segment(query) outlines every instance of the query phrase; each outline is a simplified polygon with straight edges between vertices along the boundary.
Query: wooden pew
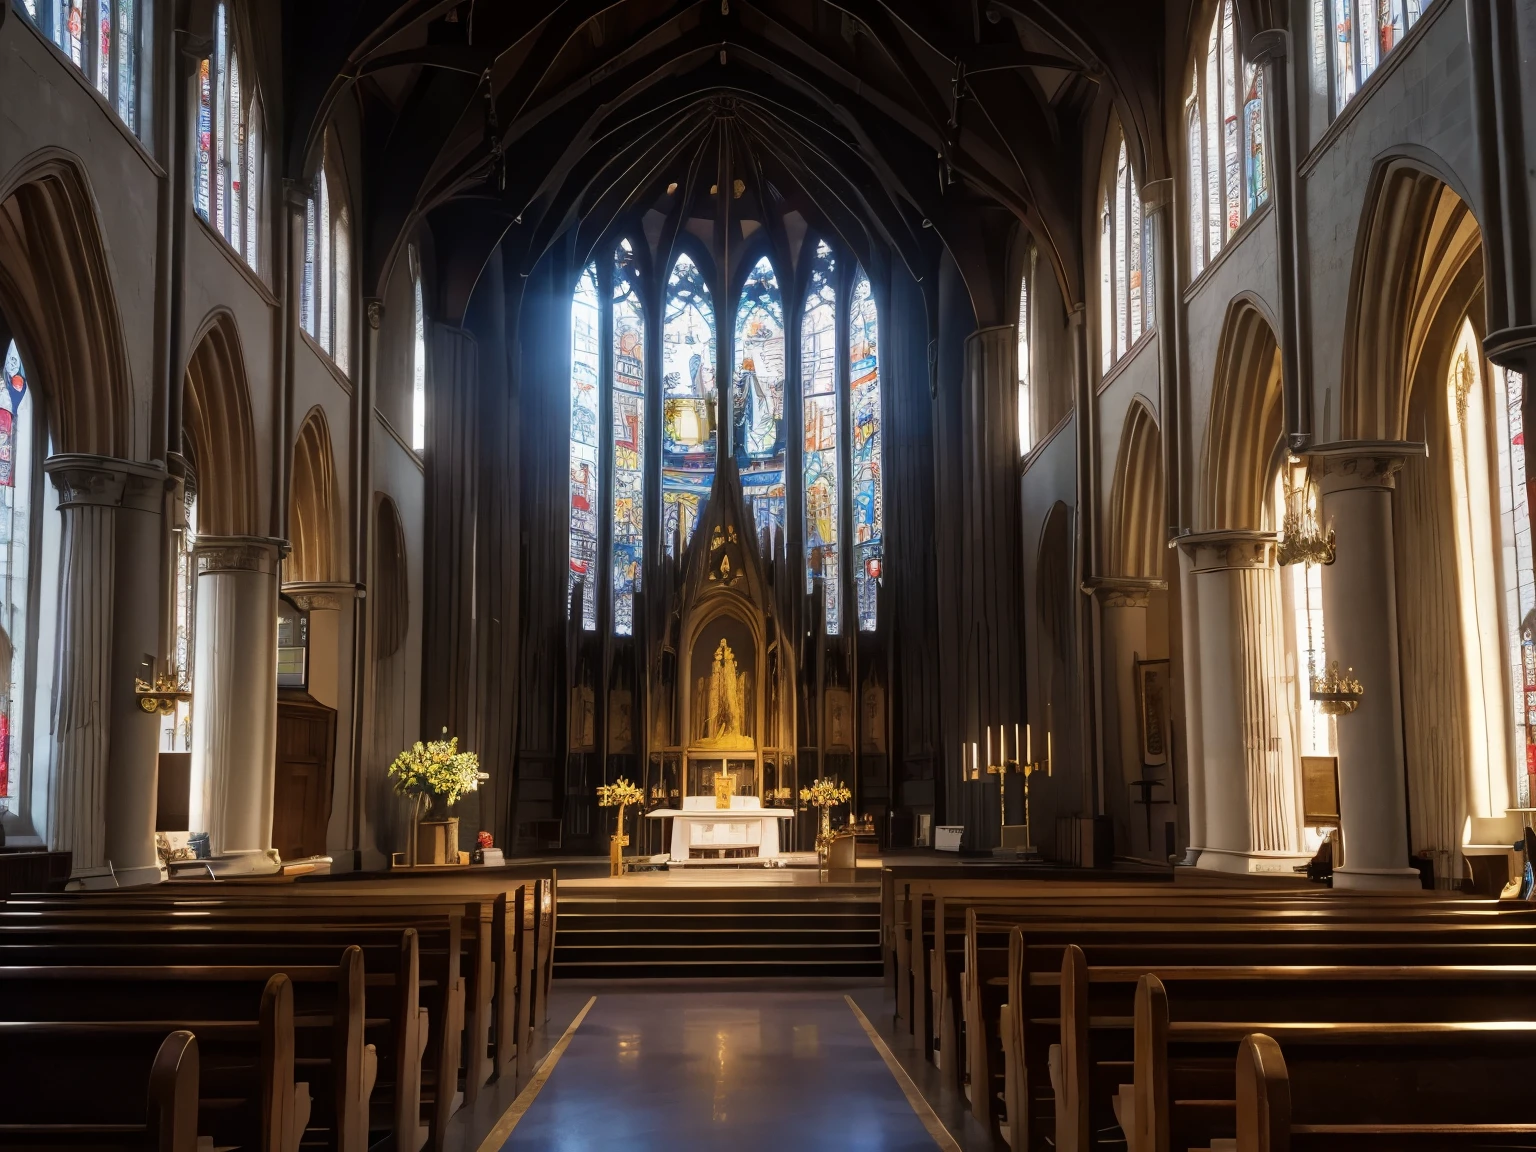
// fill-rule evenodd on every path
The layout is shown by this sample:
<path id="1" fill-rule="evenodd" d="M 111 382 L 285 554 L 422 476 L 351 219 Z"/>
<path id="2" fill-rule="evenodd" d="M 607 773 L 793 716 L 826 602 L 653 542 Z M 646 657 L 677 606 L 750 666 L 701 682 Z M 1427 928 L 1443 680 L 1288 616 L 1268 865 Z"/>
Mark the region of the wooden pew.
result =
<path id="1" fill-rule="evenodd" d="M 1416 920 L 1467 924 L 1508 920 L 1510 914 L 1491 901 L 1405 901 L 1400 897 L 1379 898 L 1301 899 L 1238 893 L 1226 896 L 1207 890 L 1190 899 L 1160 890 L 1130 902 L 1118 896 L 1087 896 L 1066 900 L 1041 895 L 1029 901 L 941 897 L 936 901 L 928 1010 L 935 1016 L 936 1061 L 954 1086 L 962 1087 L 987 1043 L 997 1044 L 998 998 L 1005 983 L 1010 923 L 1082 921 L 1096 923 L 1155 921 L 1169 923 L 1246 923 L 1260 916 L 1269 924 L 1386 920 L 1411 912 Z M 971 1093 L 973 1110 L 983 1123 L 990 1121 L 990 1093 Z M 988 981 L 994 981 L 997 994 L 986 1008 Z M 983 1025 L 991 1029 L 991 1042 L 984 1039 Z"/>
<path id="2" fill-rule="evenodd" d="M 32 1029 L 14 1028 L 5 1033 L 5 1044 L 0 1046 L 0 1078 L 7 1086 L 6 1114 L 0 1121 L 0 1147 L 89 1149 L 93 1152 L 196 1152 L 198 1131 L 199 1055 L 197 1042 L 191 1031 L 177 1030 L 160 1039 L 122 1032 L 42 1025 Z M 67 1066 L 71 1090 L 65 1115 L 55 1114 L 49 1091 L 59 1089 L 59 1069 Z"/>
<path id="3" fill-rule="evenodd" d="M 1489 1119 L 1522 1124 L 1536 1123 L 1536 1096 L 1529 1087 L 1536 1072 L 1536 1019 L 1500 1019 L 1503 1001 L 1495 995 L 1480 1003 L 1475 995 L 1438 993 L 1429 998 L 1451 1009 L 1468 1003 L 1483 1010 L 1475 1020 L 1381 1020 L 1385 1015 L 1433 1015 L 1410 991 L 1395 999 L 1359 995 L 1360 978 L 1345 981 L 1331 1005 L 1316 996 L 1302 1019 L 1285 1019 L 1288 997 L 1264 993 L 1262 977 L 1251 984 L 1263 1002 L 1227 997 L 1225 1006 L 1232 1008 L 1229 1019 L 1169 1019 L 1169 996 L 1160 978 L 1151 974 L 1140 977 L 1136 994 L 1132 1084 L 1121 1087 L 1119 1113 L 1129 1152 L 1154 1152 L 1210 1146 L 1214 1139 L 1232 1139 L 1236 1130 L 1236 1053 L 1246 1036 L 1260 1031 L 1305 1059 L 1306 1077 L 1319 1121 L 1352 1114 L 1370 1123 L 1474 1123 Z M 1214 1015 L 1209 998 L 1192 1009 L 1197 1017 Z M 1466 980 L 1466 973 L 1452 974 L 1447 981 Z M 1403 979 L 1420 982 L 1427 978 L 1411 974 Z M 1354 1019 L 1354 1013 L 1378 1018 Z"/>
<path id="4" fill-rule="evenodd" d="M 1247 1152 L 1441 1152 L 1536 1147 L 1536 1112 L 1533 1108 L 1531 1048 L 1527 1045 L 1499 1058 L 1505 1037 L 1478 1030 L 1470 1034 L 1401 1029 L 1386 1038 L 1372 1034 L 1344 1037 L 1335 1032 L 1331 1045 L 1310 1046 L 1300 1039 L 1288 1039 L 1289 1063 L 1280 1043 L 1264 1033 L 1247 1035 L 1239 1046 L 1235 1072 L 1236 1147 Z"/>
<path id="5" fill-rule="evenodd" d="M 376 1073 L 376 1050 L 365 1042 L 365 975 L 361 949 L 354 946 L 344 951 L 338 964 L 329 966 L 215 965 L 38 965 L 0 967 L 0 1020 L 50 1021 L 179 1019 L 206 1022 L 236 1019 L 246 1006 L 260 1001 L 268 986 L 281 978 L 290 984 L 294 1063 L 308 1081 L 314 1108 L 306 1101 L 300 1109 L 309 1114 L 309 1129 L 323 1131 L 338 1152 L 366 1152 L 368 1132 L 368 1103 Z"/>
<path id="6" fill-rule="evenodd" d="M 295 1083 L 293 985 L 280 973 L 265 982 L 257 1002 L 227 1004 L 213 1020 L 177 1020 L 172 1014 L 134 1013 L 132 1003 L 123 1006 L 133 1019 L 95 1019 L 90 1013 L 70 1014 L 58 1000 L 41 1006 L 41 1018 L 0 1022 L 0 1047 L 11 1061 L 18 1046 L 36 1060 L 45 1041 L 72 1037 L 75 1043 L 64 1045 L 52 1079 L 30 1084 L 31 1094 L 23 1103 L 14 1094 L 14 1082 L 7 1081 L 7 1117 L 13 1104 L 22 1103 L 22 1110 L 37 1108 L 36 1122 L 61 1121 L 79 1105 L 79 1097 L 94 1086 L 79 1080 L 70 1059 L 93 1037 L 108 1033 L 120 1043 L 139 1036 L 141 1048 L 178 1031 L 197 1035 L 200 1071 L 195 1114 L 198 1134 L 212 1136 L 216 1146 L 233 1145 L 258 1148 L 261 1152 L 297 1152 L 309 1117 L 308 1084 Z"/>
<path id="7" fill-rule="evenodd" d="M 63 897 L 30 897 L 9 902 L 8 911 L 143 908 L 191 910 L 226 910 L 235 915 L 268 911 L 277 918 L 348 919 L 363 915 L 363 910 L 406 912 L 421 908 L 463 912 L 461 965 L 465 988 L 463 1007 L 465 1046 L 463 1088 L 465 1105 L 473 1105 L 481 1086 L 510 1067 L 517 1047 L 514 1031 L 518 996 L 528 992 L 520 978 L 517 954 L 530 943 L 518 940 L 515 913 L 523 889 L 465 897 L 449 891 L 440 900 L 429 893 L 408 892 L 387 894 L 354 885 L 345 894 L 333 889 L 305 889 L 292 884 L 248 885 L 197 884 L 166 885 L 140 893 L 93 893 Z"/>
<path id="8" fill-rule="evenodd" d="M 1121 966 L 1135 973 L 1163 965 L 1278 964 L 1510 963 L 1536 960 L 1536 930 L 1520 924 L 1456 930 L 1453 925 L 1408 923 L 1404 924 L 1286 924 L 1284 932 L 1240 924 L 1182 925 L 1127 925 L 1077 924 L 1015 926 L 1010 933 L 1007 1028 L 999 1019 L 997 1047 L 1003 1051 L 1002 1073 L 990 1064 L 985 1082 L 1000 1085 L 1011 1127 L 1027 1126 L 1035 1140 L 1054 1135 L 1055 1111 L 1048 1070 L 1051 1045 L 1066 1043 L 1059 1028 L 1071 987 L 1062 985 L 1062 963 L 1068 947 L 1078 943 L 1092 966 Z"/>
<path id="9" fill-rule="evenodd" d="M 369 1130 L 396 1133 L 398 1147 L 414 1151 L 446 1134 L 446 1114 L 438 1124 L 438 1103 L 423 1092 L 423 1059 L 433 1055 L 432 1037 L 438 1034 L 438 1051 L 458 1052 L 456 1043 L 443 1048 L 441 1036 L 449 956 L 456 956 L 447 922 L 435 927 L 283 925 L 280 929 L 250 924 L 157 925 L 149 932 L 143 922 L 107 922 L 62 926 L 48 921 L 0 933 L 0 964 L 268 964 L 280 967 L 324 965 L 352 943 L 361 948 L 368 969 L 365 987 L 367 1035 L 378 1050 L 377 1075 L 370 1104 Z M 420 1123 L 425 1100 L 432 1123 Z"/>

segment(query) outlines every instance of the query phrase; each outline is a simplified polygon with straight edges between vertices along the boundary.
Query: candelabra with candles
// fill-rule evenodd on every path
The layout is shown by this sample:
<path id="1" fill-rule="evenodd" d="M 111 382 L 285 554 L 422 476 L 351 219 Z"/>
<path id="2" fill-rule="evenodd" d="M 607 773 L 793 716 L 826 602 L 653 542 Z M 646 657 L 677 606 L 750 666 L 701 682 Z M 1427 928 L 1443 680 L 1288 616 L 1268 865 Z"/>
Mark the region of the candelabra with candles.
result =
<path id="1" fill-rule="evenodd" d="M 1032 776 L 1040 772 L 1051 775 L 1052 737 L 1048 726 L 1046 740 L 1046 754 L 1044 760 L 1036 760 L 1032 754 L 1032 735 L 1028 724 L 1024 724 L 1022 746 L 1020 740 L 1020 726 L 1015 724 L 1014 757 L 1007 757 L 1005 726 L 999 724 L 998 739 L 999 762 L 992 763 L 992 734 L 989 726 L 985 731 L 986 761 L 985 772 L 998 778 L 1000 817 L 999 848 L 1003 847 L 1006 834 L 1006 777 L 1010 772 L 1024 777 L 1024 814 L 1025 846 L 1019 851 L 1026 856 L 1036 855 L 1038 850 L 1033 845 L 1030 823 L 1030 781 Z M 970 770 L 967 774 L 969 779 L 980 780 L 983 772 L 978 743 L 972 740 L 970 748 Z M 966 762 L 965 748 L 962 743 L 962 766 Z"/>

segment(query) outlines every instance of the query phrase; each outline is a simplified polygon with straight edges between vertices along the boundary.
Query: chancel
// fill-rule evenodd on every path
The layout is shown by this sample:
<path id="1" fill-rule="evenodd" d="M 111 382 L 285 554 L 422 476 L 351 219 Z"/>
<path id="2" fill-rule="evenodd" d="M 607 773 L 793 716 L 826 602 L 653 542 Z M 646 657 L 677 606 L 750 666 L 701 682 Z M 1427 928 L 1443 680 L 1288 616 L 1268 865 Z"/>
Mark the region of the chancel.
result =
<path id="1" fill-rule="evenodd" d="M 266 1152 L 641 1147 L 756 1149 L 1536 1149 L 1536 668 L 1536 570 L 1524 425 L 1536 410 L 1535 0 L 0 0 L 0 1147 Z"/>

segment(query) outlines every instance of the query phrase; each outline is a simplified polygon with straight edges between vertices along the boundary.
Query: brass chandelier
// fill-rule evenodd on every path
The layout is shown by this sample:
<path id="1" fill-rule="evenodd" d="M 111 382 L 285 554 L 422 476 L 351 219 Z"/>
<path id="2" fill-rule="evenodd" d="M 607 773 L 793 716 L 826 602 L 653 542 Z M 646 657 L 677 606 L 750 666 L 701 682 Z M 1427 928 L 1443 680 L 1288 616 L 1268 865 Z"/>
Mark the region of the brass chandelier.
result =
<path id="1" fill-rule="evenodd" d="M 1287 484 L 1284 515 L 1277 547 L 1277 562 L 1283 566 L 1297 563 L 1331 565 L 1336 557 L 1335 535 L 1331 527 L 1325 532 L 1318 521 L 1317 512 L 1316 487 L 1303 471 L 1299 482 L 1293 485 Z"/>

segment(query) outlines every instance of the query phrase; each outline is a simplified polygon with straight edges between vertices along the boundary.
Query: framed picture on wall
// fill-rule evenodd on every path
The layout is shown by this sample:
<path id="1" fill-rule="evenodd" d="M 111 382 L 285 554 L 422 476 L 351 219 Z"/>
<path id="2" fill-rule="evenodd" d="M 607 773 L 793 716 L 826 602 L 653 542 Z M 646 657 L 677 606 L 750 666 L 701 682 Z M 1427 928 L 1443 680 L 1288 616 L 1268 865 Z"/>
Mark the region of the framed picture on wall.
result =
<path id="1" fill-rule="evenodd" d="M 1340 822 L 1338 787 L 1338 757 L 1330 756 L 1301 756 L 1304 813 L 1303 822 L 1306 827 L 1338 827 Z"/>
<path id="2" fill-rule="evenodd" d="M 1169 664 L 1168 659 L 1146 660 L 1136 659 L 1134 663 L 1134 679 L 1138 712 L 1142 762 L 1144 766 L 1158 767 L 1168 764 Z"/>

